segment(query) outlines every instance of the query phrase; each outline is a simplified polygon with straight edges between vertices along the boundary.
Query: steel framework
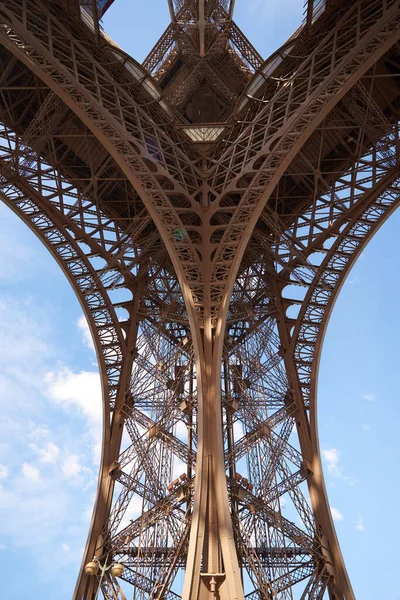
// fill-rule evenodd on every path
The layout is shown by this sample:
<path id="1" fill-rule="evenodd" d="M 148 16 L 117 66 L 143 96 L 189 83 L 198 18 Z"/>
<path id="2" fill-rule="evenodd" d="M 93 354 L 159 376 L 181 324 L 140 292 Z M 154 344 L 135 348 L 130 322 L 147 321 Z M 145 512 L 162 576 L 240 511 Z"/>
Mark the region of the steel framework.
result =
<path id="1" fill-rule="evenodd" d="M 112 599 L 257 600 L 351 600 L 355 599 L 334 530 L 323 479 L 316 423 L 316 384 L 323 336 L 338 292 L 359 253 L 399 203 L 400 176 L 399 159 L 400 0 L 307 0 L 303 25 L 265 62 L 233 21 L 234 0 L 168 0 L 172 22 L 141 66 L 102 32 L 98 19 L 111 2 L 67 0 L 2 0 L 0 4 L 0 198 L 39 236 L 68 277 L 88 320 L 96 348 L 103 389 L 103 447 L 97 497 L 74 600 Z"/>

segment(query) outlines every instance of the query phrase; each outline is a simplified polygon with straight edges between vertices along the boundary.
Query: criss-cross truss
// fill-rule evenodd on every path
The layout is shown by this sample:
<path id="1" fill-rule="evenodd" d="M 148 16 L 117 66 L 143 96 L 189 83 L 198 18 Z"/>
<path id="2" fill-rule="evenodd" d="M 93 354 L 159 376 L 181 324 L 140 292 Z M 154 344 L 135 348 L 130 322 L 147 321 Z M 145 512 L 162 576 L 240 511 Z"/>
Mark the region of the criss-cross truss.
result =
<path id="1" fill-rule="evenodd" d="M 39 236 L 66 274 L 88 319 L 95 344 L 103 388 L 103 449 L 96 503 L 74 600 L 180 600 L 355 600 L 335 533 L 323 480 L 316 425 L 316 386 L 322 342 L 334 301 L 354 261 L 375 232 L 398 205 L 400 183 L 399 148 L 400 0 L 307 0 L 302 26 L 265 62 L 233 21 L 234 0 L 168 0 L 171 23 L 141 66 L 103 33 L 98 20 L 112 2 L 89 0 L 0 0 L 0 192 L 2 200 Z"/>

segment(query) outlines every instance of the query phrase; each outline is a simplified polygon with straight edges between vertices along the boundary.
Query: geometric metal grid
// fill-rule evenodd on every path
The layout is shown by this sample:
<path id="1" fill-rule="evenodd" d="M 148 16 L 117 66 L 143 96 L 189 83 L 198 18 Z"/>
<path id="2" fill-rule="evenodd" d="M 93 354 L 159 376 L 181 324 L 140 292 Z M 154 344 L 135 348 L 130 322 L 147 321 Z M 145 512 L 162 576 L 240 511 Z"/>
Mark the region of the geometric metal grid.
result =
<path id="1" fill-rule="evenodd" d="M 281 49 L 264 62 L 233 21 L 233 1 L 169 0 L 171 23 L 142 66 L 117 48 L 100 30 L 96 2 L 0 1 L 0 197 L 37 234 L 61 266 L 79 298 L 93 334 L 103 384 L 103 449 L 97 497 L 82 568 L 74 595 L 75 600 L 141 598 L 322 600 L 354 599 L 333 526 L 323 480 L 316 425 L 316 386 L 322 341 L 333 305 L 350 267 L 377 229 L 398 206 L 399 89 L 398 85 L 400 2 L 392 0 L 307 1 L 304 24 Z"/>

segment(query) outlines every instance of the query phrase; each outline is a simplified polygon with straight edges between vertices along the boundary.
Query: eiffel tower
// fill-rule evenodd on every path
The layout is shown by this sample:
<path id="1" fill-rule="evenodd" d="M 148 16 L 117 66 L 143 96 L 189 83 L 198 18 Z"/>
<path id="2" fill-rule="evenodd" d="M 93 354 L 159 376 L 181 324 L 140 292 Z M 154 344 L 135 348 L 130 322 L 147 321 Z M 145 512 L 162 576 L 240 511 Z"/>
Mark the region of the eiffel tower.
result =
<path id="1" fill-rule="evenodd" d="M 0 2 L 0 156 L 1 198 L 39 237 L 65 273 L 85 312 L 96 348 L 103 393 L 103 442 L 97 497 L 74 600 L 244 600 L 351 600 L 355 598 L 336 536 L 323 479 L 316 422 L 318 365 L 325 331 L 335 301 L 348 272 L 371 237 L 399 204 L 399 146 L 400 0 L 307 0 L 303 22 L 291 38 L 265 61 L 234 22 L 234 0 L 168 0 L 171 22 L 142 65 L 129 56 L 102 30 L 101 19 L 112 0 L 4 0 Z"/>

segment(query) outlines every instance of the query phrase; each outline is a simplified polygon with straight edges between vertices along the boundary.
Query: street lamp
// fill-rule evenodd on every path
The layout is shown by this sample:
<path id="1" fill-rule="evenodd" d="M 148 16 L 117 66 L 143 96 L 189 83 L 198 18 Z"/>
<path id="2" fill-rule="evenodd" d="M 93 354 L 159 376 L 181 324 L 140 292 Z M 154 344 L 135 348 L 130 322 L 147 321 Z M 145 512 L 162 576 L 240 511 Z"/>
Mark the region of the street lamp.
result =
<path id="1" fill-rule="evenodd" d="M 99 571 L 101 572 L 98 586 L 94 600 L 97 600 L 98 596 L 105 573 L 110 570 L 112 576 L 116 577 L 120 577 L 124 572 L 124 568 L 122 564 L 118 563 L 113 563 L 108 566 L 106 561 L 103 566 L 97 557 L 94 558 L 94 559 L 86 564 L 84 568 L 85 573 L 89 576 L 95 576 Z"/>

